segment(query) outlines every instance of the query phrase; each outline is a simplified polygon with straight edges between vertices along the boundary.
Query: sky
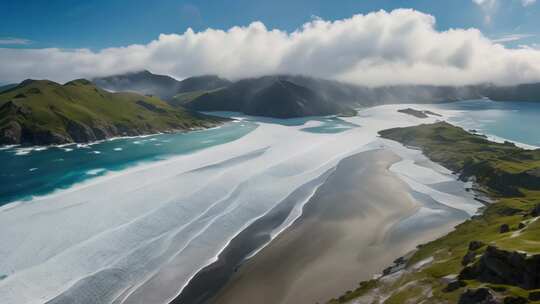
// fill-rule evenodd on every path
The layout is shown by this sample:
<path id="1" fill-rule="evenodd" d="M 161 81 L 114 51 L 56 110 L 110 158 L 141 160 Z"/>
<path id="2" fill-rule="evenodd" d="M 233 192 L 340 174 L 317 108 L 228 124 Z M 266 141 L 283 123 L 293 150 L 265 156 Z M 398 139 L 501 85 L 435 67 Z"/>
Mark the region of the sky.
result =
<path id="1" fill-rule="evenodd" d="M 485 82 L 503 83 L 540 81 L 540 1 L 530 0 L 457 0 L 445 1 L 423 0 L 345 0 L 333 1 L 311 0 L 262 1 L 248 0 L 209 0 L 193 1 L 171 0 L 97 0 L 91 1 L 69 0 L 1 0 L 0 9 L 0 83 L 15 82 L 28 78 L 46 78 L 58 81 L 67 81 L 73 78 L 101 76 L 143 69 L 171 75 L 178 78 L 210 73 L 233 79 L 277 73 L 305 74 L 367 85 L 411 83 L 434 84 L 463 84 Z"/>

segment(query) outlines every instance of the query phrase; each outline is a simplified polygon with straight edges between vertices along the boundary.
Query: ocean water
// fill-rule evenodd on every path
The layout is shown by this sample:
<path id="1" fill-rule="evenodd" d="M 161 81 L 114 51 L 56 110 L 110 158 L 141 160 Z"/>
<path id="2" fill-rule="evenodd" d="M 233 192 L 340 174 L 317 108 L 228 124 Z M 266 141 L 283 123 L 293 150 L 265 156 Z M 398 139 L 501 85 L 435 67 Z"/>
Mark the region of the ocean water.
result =
<path id="1" fill-rule="evenodd" d="M 540 102 L 535 103 L 531 102 L 499 102 L 487 100 L 470 100 L 436 105 L 435 109 L 449 110 L 451 114 L 448 122 L 461 126 L 466 129 L 473 129 L 477 131 L 500 139 L 513 141 L 536 147 L 540 147 Z"/>
<path id="2" fill-rule="evenodd" d="M 222 112 L 217 114 L 226 117 L 234 116 L 242 120 L 234 122 L 227 123 L 220 127 L 211 129 L 191 132 L 116 139 L 89 145 L 79 145 L 75 144 L 58 147 L 44 147 L 30 148 L 10 147 L 0 148 L 0 179 L 2 183 L 0 190 L 0 205 L 16 200 L 28 200 L 33 196 L 46 194 L 59 189 L 66 189 L 77 183 L 103 175 L 109 172 L 117 172 L 144 162 L 149 162 L 163 160 L 173 156 L 186 154 L 236 140 L 253 131 L 258 126 L 257 122 L 271 123 L 289 126 L 301 126 L 310 121 L 316 122 L 313 127 L 306 127 L 303 131 L 317 133 L 338 133 L 357 126 L 335 117 L 320 117 L 289 119 L 278 119 L 256 118 L 243 116 L 237 113 Z"/>
<path id="3" fill-rule="evenodd" d="M 75 144 L 58 147 L 47 147 L 27 148 L 13 147 L 0 150 L 0 179 L 2 183 L 0 190 L 0 205 L 11 201 L 29 199 L 33 196 L 46 194 L 55 190 L 68 188 L 74 184 L 103 175 L 111 171 L 119 171 L 143 162 L 162 160 L 172 156 L 190 153 L 198 150 L 233 141 L 247 134 L 256 128 L 256 124 L 248 121 L 227 123 L 220 127 L 206 130 L 171 134 L 162 134 L 142 137 L 122 138 L 89 145 L 79 145 Z"/>

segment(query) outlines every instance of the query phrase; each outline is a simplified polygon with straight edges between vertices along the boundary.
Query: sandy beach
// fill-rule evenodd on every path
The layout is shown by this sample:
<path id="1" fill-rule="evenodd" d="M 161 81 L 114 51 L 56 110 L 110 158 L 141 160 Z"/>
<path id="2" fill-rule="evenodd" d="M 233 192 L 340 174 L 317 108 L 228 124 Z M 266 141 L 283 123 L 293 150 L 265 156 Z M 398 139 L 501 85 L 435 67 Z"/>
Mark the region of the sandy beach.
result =
<path id="1" fill-rule="evenodd" d="M 421 206 L 416 199 L 411 196 L 411 189 L 397 177 L 387 169 L 401 158 L 387 148 L 360 153 L 343 160 L 338 166 L 336 170 L 321 187 L 305 207 L 303 217 L 254 257 L 241 266 L 226 285 L 211 302 L 220 304 L 229 303 L 311 303 L 324 302 L 348 289 L 352 289 L 362 280 L 371 278 L 374 274 L 379 273 L 395 259 L 413 249 L 415 245 L 432 239 L 440 235 L 462 220 L 463 214 L 449 210 L 446 219 L 440 223 L 433 222 L 429 230 L 424 225 L 419 225 L 418 229 L 393 229 L 398 223 L 412 216 L 420 210 Z M 400 237 L 392 237 L 398 233 Z"/>

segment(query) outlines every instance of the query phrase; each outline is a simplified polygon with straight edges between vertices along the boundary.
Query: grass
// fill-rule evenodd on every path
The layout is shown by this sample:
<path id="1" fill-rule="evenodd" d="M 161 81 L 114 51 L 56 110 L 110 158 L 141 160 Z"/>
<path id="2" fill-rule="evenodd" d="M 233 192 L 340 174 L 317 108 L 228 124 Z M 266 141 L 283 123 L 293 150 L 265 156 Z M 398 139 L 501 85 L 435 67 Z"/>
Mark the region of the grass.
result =
<path id="1" fill-rule="evenodd" d="M 44 80 L 36 81 L 25 81 L 18 86 L 5 91 L 0 94 L 0 108 L 10 101 L 13 106 L 10 110 L 5 107 L 0 119 L 0 130 L 5 127 L 11 122 L 15 121 L 20 124 L 22 128 L 31 132 L 44 131 L 49 131 L 66 137 L 70 136 L 67 127 L 68 121 L 94 128 L 94 127 L 115 128 L 143 134 L 163 131 L 204 127 L 216 122 L 218 120 L 192 113 L 180 107 L 174 107 L 155 97 L 144 96 L 133 93 L 111 93 L 98 88 L 88 81 L 82 79 L 69 82 L 63 85 Z"/>
<path id="2" fill-rule="evenodd" d="M 468 251 L 469 242 L 476 240 L 509 251 L 522 251 L 532 254 L 540 254 L 540 221 L 535 221 L 527 215 L 532 208 L 540 202 L 540 190 L 538 186 L 538 173 L 540 166 L 540 150 L 523 150 L 509 143 L 504 144 L 491 142 L 480 136 L 468 133 L 460 128 L 442 122 L 434 124 L 386 130 L 379 133 L 384 137 L 401 142 L 402 144 L 419 148 L 431 159 L 462 175 L 463 178 L 476 177 L 478 186 L 497 201 L 484 208 L 482 213 L 457 226 L 455 230 L 443 237 L 419 247 L 408 261 L 405 271 L 395 280 L 380 279 L 369 283 L 366 288 L 360 288 L 350 293 L 355 297 L 347 297 L 346 302 L 356 299 L 365 299 L 378 295 L 372 303 L 456 303 L 464 288 L 449 292 L 443 291 L 448 281 L 445 277 L 458 274 L 463 268 L 461 262 L 463 257 Z M 524 290 L 516 286 L 492 285 L 474 281 L 467 281 L 468 288 L 488 287 L 496 291 L 499 296 L 519 296 L 527 298 L 530 291 Z M 414 265 L 429 258 L 434 258 L 432 262 L 416 270 Z M 500 233 L 499 229 L 502 224 L 508 224 L 512 230 L 507 233 Z M 519 231 L 517 226 L 522 222 L 528 225 Z M 482 254 L 486 246 L 476 250 L 478 256 Z M 504 178 L 504 183 L 499 182 Z"/>

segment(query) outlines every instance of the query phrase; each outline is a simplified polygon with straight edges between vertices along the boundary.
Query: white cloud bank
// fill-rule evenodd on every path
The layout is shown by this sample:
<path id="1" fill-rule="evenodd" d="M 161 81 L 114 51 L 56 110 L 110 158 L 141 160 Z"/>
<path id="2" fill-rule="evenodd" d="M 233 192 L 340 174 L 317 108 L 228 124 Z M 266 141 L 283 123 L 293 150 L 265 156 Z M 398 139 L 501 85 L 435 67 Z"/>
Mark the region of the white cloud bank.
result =
<path id="1" fill-rule="evenodd" d="M 493 42 L 476 29 L 453 29 L 446 31 L 436 31 L 434 17 L 411 9 L 400 9 L 389 12 L 381 11 L 330 22 L 319 19 L 312 20 L 296 31 L 291 33 L 278 30 L 269 30 L 261 22 L 255 22 L 245 27 L 234 27 L 226 31 L 211 29 L 196 33 L 189 28 L 184 34 L 161 34 L 158 39 L 147 44 L 105 49 L 95 52 L 85 49 L 74 50 L 50 49 L 0 49 L 0 81 L 19 81 L 25 78 L 46 78 L 64 82 L 74 78 L 106 75 L 144 69 L 181 78 L 189 76 L 211 73 L 234 79 L 268 74 L 285 73 L 304 74 L 368 85 L 406 84 L 449 84 L 454 85 L 490 82 L 505 84 L 540 81 L 540 51 L 533 48 L 511 49 Z"/>

